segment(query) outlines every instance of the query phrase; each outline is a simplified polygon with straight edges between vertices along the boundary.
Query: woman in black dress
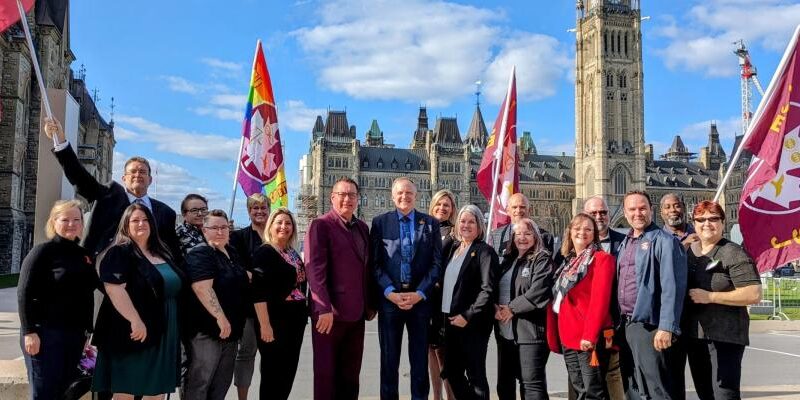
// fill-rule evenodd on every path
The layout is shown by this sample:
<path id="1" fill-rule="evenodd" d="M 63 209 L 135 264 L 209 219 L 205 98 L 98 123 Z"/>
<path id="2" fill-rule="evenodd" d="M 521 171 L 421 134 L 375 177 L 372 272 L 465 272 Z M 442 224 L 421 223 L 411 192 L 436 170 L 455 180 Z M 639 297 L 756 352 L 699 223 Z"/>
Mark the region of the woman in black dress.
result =
<path id="1" fill-rule="evenodd" d="M 448 382 L 442 380 L 440 374 L 444 363 L 443 330 L 443 315 L 439 310 L 441 302 L 441 282 L 437 282 L 430 300 L 435 306 L 431 314 L 431 320 L 429 328 L 429 340 L 428 363 L 433 400 L 442 400 L 442 386 L 446 392 L 448 400 L 456 399 Z M 448 255 L 454 239 L 452 231 L 455 225 L 457 205 L 455 201 L 455 195 L 447 189 L 443 189 L 434 194 L 430 204 L 429 214 L 438 220 L 440 224 L 440 231 L 442 238 L 443 255 Z"/>
<path id="2" fill-rule="evenodd" d="M 297 238 L 295 218 L 288 209 L 283 207 L 274 211 L 267 221 L 265 235 L 265 244 L 258 248 L 253 255 L 253 299 L 255 306 L 259 337 L 258 347 L 261 355 L 261 371 L 260 400 L 286 400 L 290 395 L 297 369 L 305 329 L 309 314 L 307 299 L 307 284 L 303 261 L 298 253 L 294 248 Z"/>
<path id="3" fill-rule="evenodd" d="M 81 247 L 78 242 L 83 230 L 82 203 L 78 200 L 60 200 L 53 206 L 46 224 L 46 236 L 49 240 L 34 247 L 25 258 L 21 267 L 18 288 L 18 305 L 21 327 L 22 347 L 28 374 L 32 399 L 62 399 L 69 384 L 78 376 L 78 365 L 87 337 L 87 332 L 91 330 L 94 304 L 93 293 L 99 283 L 88 251 Z"/>

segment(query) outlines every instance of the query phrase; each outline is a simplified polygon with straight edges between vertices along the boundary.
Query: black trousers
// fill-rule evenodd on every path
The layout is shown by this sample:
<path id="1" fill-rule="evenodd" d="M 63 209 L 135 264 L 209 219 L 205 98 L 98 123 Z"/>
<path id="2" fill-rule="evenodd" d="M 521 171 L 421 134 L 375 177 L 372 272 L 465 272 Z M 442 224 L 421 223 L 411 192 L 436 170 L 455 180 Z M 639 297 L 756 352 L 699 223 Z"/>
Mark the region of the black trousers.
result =
<path id="1" fill-rule="evenodd" d="M 488 400 L 490 395 L 489 385 L 486 373 L 486 358 L 488 347 L 488 342 L 492 327 L 491 322 L 474 319 L 464 328 L 447 325 L 445 329 L 445 349 L 444 366 L 441 376 L 449 382 L 456 399 L 463 400 Z"/>
<path id="2" fill-rule="evenodd" d="M 741 378 L 741 366 L 745 347 L 744 345 L 701 339 L 685 338 L 684 341 L 690 369 L 697 395 L 700 400 L 737 400 L 741 398 L 740 388 Z"/>
<path id="3" fill-rule="evenodd" d="M 517 345 L 513 340 L 505 339 L 496 332 L 498 356 L 497 391 L 499 400 L 516 400 L 517 386 L 519 380 L 519 388 L 520 398 L 524 400 L 549 400 L 547 389 L 545 368 L 550 351 L 546 343 L 528 344 Z"/>
<path id="4" fill-rule="evenodd" d="M 260 333 L 257 332 L 257 344 L 261 357 L 260 369 L 261 373 L 261 380 L 259 392 L 259 400 L 287 400 L 291 392 L 297 369 L 306 325 L 308 321 L 307 308 L 304 302 L 268 303 L 270 323 L 273 329 L 274 340 L 268 343 L 260 340 Z"/>
<path id="5" fill-rule="evenodd" d="M 615 343 L 619 348 L 619 367 L 622 377 L 622 381 L 625 398 L 627 400 L 640 400 L 638 385 L 636 381 L 635 366 L 632 351 L 626 339 L 626 328 L 627 322 L 623 322 L 615 333 Z"/>
<path id="6" fill-rule="evenodd" d="M 38 354 L 31 356 L 24 351 L 24 334 L 20 335 L 22 348 L 31 390 L 31 399 L 38 400 L 62 399 L 68 387 L 78 376 L 78 367 L 86 340 L 85 332 L 78 330 L 73 330 L 46 328 L 42 328 L 38 335 L 40 339 L 40 348 Z"/>
<path id="7" fill-rule="evenodd" d="M 606 373 L 608 364 L 609 354 L 601 349 L 598 352 L 598 356 L 599 366 L 590 366 L 591 361 L 592 351 L 582 351 L 565 348 L 563 348 L 563 355 L 569 377 L 570 383 L 576 394 L 578 400 L 607 400 L 609 397 L 605 380 Z"/>
<path id="8" fill-rule="evenodd" d="M 626 327 L 626 338 L 631 350 L 635 365 L 635 374 L 640 393 L 641 399 L 678 400 L 685 399 L 685 388 L 682 384 L 684 372 L 680 346 L 673 346 L 661 351 L 656 351 L 654 344 L 654 337 L 657 331 L 657 327 L 639 322 L 629 322 Z"/>

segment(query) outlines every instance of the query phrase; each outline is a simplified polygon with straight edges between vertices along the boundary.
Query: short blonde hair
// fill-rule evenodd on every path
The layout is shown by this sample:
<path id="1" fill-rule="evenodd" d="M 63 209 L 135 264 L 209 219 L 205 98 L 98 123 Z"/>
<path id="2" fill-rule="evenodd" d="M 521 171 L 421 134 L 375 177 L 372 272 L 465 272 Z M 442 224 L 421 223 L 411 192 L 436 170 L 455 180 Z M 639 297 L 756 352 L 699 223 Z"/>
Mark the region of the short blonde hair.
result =
<path id="1" fill-rule="evenodd" d="M 447 197 L 451 202 L 451 212 L 448 221 L 450 222 L 451 226 L 455 226 L 456 222 L 456 216 L 457 204 L 455 200 L 455 195 L 450 190 L 446 189 L 442 189 L 435 193 L 432 198 L 429 208 L 429 214 L 433 216 L 435 205 L 443 198 Z"/>
<path id="2" fill-rule="evenodd" d="M 280 207 L 272 212 L 269 217 L 264 230 L 264 242 L 268 244 L 274 244 L 272 235 L 270 229 L 276 218 L 280 215 L 288 215 L 291 221 L 293 227 L 291 236 L 289 239 L 288 246 L 292 248 L 296 248 L 297 238 L 297 231 L 298 227 L 295 219 L 292 213 L 288 208 L 284 207 Z"/>
<path id="3" fill-rule="evenodd" d="M 64 212 L 72 208 L 77 208 L 81 213 L 81 220 L 83 223 L 83 213 L 82 211 L 84 204 L 81 200 L 75 199 L 70 200 L 60 200 L 56 201 L 50 211 L 48 219 L 45 228 L 45 235 L 47 239 L 52 239 L 56 236 L 55 227 L 55 220 Z"/>
<path id="4" fill-rule="evenodd" d="M 460 224 L 460 216 L 465 213 L 468 213 L 473 215 L 476 221 L 479 232 L 475 240 L 478 241 L 483 241 L 485 237 L 486 233 L 486 227 L 482 212 L 477 206 L 473 204 L 469 204 L 462 207 L 458 213 L 457 223 L 454 229 L 455 234 L 455 238 L 460 241 L 463 240 L 459 232 Z"/>
<path id="5" fill-rule="evenodd" d="M 247 197 L 246 204 L 248 211 L 256 205 L 265 205 L 268 209 L 271 205 L 269 198 L 265 195 L 261 193 L 255 193 Z"/>

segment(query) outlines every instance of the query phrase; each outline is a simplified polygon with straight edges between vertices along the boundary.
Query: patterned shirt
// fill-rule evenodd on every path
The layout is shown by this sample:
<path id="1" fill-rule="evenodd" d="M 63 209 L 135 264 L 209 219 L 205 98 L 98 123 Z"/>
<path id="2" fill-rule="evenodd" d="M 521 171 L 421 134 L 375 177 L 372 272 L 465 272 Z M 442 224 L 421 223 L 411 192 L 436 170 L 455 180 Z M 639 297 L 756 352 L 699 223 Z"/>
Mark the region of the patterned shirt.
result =
<path id="1" fill-rule="evenodd" d="M 200 229 L 193 225 L 184 222 L 176 227 L 176 233 L 179 240 L 180 248 L 184 256 L 192 249 L 197 246 L 206 242 L 205 238 Z"/>
<path id="2" fill-rule="evenodd" d="M 288 248 L 285 250 L 279 252 L 286 262 L 295 267 L 297 276 L 296 286 L 285 300 L 290 301 L 301 301 L 307 299 L 303 289 L 306 278 L 304 267 L 304 264 L 299 254 L 293 248 Z"/>

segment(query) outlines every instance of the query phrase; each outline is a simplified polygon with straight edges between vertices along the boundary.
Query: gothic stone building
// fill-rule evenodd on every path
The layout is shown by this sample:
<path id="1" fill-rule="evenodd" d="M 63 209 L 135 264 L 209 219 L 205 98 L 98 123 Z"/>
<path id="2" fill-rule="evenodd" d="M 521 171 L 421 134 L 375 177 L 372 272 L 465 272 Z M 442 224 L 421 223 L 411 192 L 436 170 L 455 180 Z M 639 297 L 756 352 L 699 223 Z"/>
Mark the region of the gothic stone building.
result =
<path id="1" fill-rule="evenodd" d="M 613 226 L 626 225 L 620 203 L 625 192 L 636 189 L 649 191 L 655 203 L 666 193 L 677 192 L 691 209 L 699 200 L 712 199 L 727 161 L 715 124 L 710 126 L 707 145 L 700 150 L 699 159 L 687 149 L 680 137 L 676 136 L 668 152 L 658 159 L 654 157 L 652 145 L 645 144 L 644 134 L 642 49 L 639 2 L 635 0 L 592 0 L 586 5 L 579 0 L 576 35 L 575 134 L 575 155 L 539 155 L 530 132 L 523 132 L 518 142 L 520 157 L 520 189 L 531 201 L 531 215 L 536 222 L 549 231 L 561 234 L 572 216 L 587 198 L 599 194 L 608 198 Z M 475 177 L 487 139 L 487 130 L 478 105 L 463 141 L 455 118 L 437 118 L 433 129 L 429 129 L 427 109 L 421 108 L 409 148 L 398 148 L 386 142 L 377 122 L 373 121 L 362 142 L 358 137 L 356 127 L 348 124 L 346 112 L 329 110 L 326 120 L 319 116 L 313 129 L 309 152 L 301 160 L 301 192 L 297 198 L 301 234 L 309 220 L 330 210 L 329 194 L 333 183 L 343 175 L 357 180 L 361 188 L 359 215 L 369 223 L 374 216 L 392 208 L 390 188 L 393 178 L 406 175 L 418 184 L 418 209 L 427 210 L 433 193 L 445 187 L 457 195 L 458 206 L 474 202 L 486 212 L 487 202 L 476 188 Z M 726 204 L 737 198 L 735 193 L 726 197 Z M 653 211 L 660 224 L 658 204 Z M 729 222 L 736 222 L 734 214 Z"/>
<path id="2" fill-rule="evenodd" d="M 38 166 L 38 149 L 40 133 L 40 114 L 41 98 L 21 24 L 19 23 L 0 34 L 0 100 L 2 107 L 0 114 L 0 274 L 18 271 L 22 260 L 32 246 Z M 38 57 L 46 87 L 67 90 L 80 104 L 80 121 L 77 151 L 83 164 L 102 181 L 110 180 L 114 142 L 113 135 L 113 124 L 107 124 L 99 114 L 92 99 L 88 94 L 83 77 L 73 78 L 70 67 L 75 58 L 70 48 L 69 27 L 69 2 L 61 0 L 37 0 L 27 19 L 38 50 Z"/>

